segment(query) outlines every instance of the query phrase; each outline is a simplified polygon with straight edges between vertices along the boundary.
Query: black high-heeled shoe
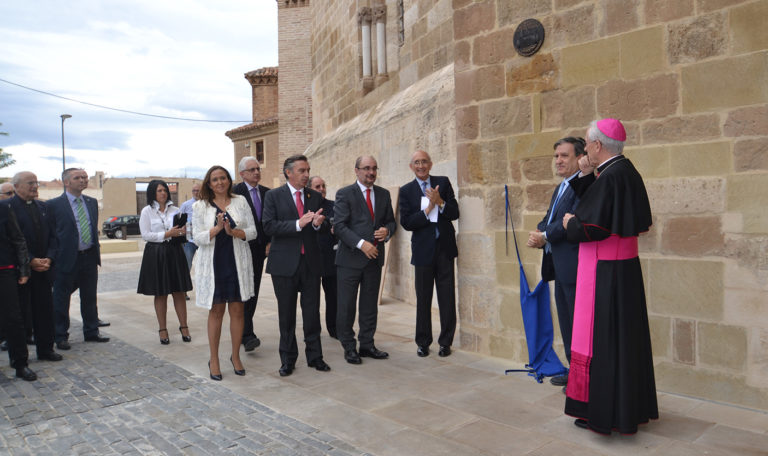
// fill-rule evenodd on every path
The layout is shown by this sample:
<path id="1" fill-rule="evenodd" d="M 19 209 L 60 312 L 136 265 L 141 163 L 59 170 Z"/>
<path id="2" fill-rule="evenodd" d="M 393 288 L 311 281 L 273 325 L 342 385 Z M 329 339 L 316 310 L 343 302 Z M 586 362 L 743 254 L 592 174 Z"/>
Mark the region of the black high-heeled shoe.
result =
<path id="1" fill-rule="evenodd" d="M 209 370 L 209 374 L 211 379 L 217 381 L 221 381 L 223 377 L 222 374 L 214 375 L 210 370 L 210 360 L 208 363 Z"/>
<path id="2" fill-rule="evenodd" d="M 232 364 L 234 371 L 235 374 L 239 376 L 244 376 L 246 373 L 245 369 L 239 370 L 235 368 L 234 363 L 232 357 L 230 357 L 230 360 Z"/>
<path id="3" fill-rule="evenodd" d="M 160 337 L 160 343 L 163 345 L 167 345 L 171 342 L 170 341 L 168 337 L 164 338 Z M 162 333 L 164 330 L 168 336 L 168 334 L 167 329 L 164 328 L 159 330 L 159 333 Z"/>
<path id="4" fill-rule="evenodd" d="M 179 328 L 180 334 L 181 332 L 183 342 L 190 342 L 192 341 L 191 334 L 190 336 L 186 336 L 184 335 L 182 330 L 184 329 L 188 329 L 188 326 L 180 326 Z"/>

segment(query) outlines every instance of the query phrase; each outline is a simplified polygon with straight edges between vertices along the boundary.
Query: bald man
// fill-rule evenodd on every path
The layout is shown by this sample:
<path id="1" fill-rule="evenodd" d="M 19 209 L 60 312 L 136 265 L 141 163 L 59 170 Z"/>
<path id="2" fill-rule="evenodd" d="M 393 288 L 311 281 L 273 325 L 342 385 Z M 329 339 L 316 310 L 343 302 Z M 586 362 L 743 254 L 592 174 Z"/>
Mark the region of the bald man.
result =
<path id="1" fill-rule="evenodd" d="M 6 182 L 1 184 L 0 185 L 0 200 L 4 200 L 9 199 L 13 197 L 15 193 L 13 184 L 10 182 Z"/>

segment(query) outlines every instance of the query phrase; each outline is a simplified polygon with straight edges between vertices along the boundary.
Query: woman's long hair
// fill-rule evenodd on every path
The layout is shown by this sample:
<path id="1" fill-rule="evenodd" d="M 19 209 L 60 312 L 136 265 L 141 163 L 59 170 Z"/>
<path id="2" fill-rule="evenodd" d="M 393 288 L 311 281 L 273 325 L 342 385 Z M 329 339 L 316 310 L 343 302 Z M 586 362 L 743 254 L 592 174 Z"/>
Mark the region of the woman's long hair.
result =
<path id="1" fill-rule="evenodd" d="M 231 176 L 227 169 L 219 165 L 213 165 L 207 172 L 205 176 L 201 185 L 200 194 L 200 198 L 205 201 L 212 206 L 215 195 L 213 191 L 210 187 L 211 173 L 217 170 L 223 170 L 225 173 L 229 181 L 228 194 L 230 198 L 234 196 L 233 191 L 233 184 Z"/>

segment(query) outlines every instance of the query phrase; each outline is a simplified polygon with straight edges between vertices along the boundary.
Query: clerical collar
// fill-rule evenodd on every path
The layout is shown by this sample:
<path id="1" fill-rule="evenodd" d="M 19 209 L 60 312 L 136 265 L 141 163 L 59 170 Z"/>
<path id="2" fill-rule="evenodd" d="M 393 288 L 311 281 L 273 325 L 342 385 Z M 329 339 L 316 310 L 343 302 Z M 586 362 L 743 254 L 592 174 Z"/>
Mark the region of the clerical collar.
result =
<path id="1" fill-rule="evenodd" d="M 623 155 L 619 154 L 608 159 L 598 166 L 597 170 L 598 174 L 603 172 L 606 168 L 615 162 L 615 160 L 622 159 L 626 158 Z"/>

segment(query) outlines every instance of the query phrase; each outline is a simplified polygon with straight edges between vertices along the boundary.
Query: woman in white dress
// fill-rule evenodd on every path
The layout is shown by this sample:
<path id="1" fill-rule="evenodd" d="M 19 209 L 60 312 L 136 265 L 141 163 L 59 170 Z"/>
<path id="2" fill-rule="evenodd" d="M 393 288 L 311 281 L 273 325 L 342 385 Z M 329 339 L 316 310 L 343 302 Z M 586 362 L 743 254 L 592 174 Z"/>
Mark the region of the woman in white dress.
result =
<path id="1" fill-rule="evenodd" d="M 244 197 L 234 194 L 232 180 L 228 171 L 220 166 L 213 166 L 206 174 L 200 189 L 200 198 L 193 206 L 194 243 L 199 247 L 193 261 L 195 272 L 196 305 L 209 309 L 207 328 L 210 350 L 209 373 L 212 380 L 221 380 L 222 376 L 218 356 L 218 351 L 224 314 L 228 304 L 229 309 L 232 352 L 230 359 L 235 375 L 246 375 L 239 354 L 244 322 L 244 302 L 253 296 L 253 267 L 248 241 L 256 238 L 257 232 L 250 207 Z"/>
<path id="2" fill-rule="evenodd" d="M 181 243 L 173 241 L 177 239 L 184 239 L 186 231 L 183 224 L 174 225 L 174 217 L 180 211 L 170 200 L 170 190 L 163 180 L 152 180 L 147 187 L 147 205 L 141 212 L 139 224 L 142 237 L 146 242 L 140 272 L 137 293 L 154 296 L 154 305 L 159 326 L 159 335 L 161 344 L 168 345 L 170 340 L 166 324 L 167 304 L 168 294 L 172 295 L 174 306 L 179 322 L 179 328 L 184 342 L 192 342 L 188 327 L 185 293 L 192 289 L 192 283 Z"/>

